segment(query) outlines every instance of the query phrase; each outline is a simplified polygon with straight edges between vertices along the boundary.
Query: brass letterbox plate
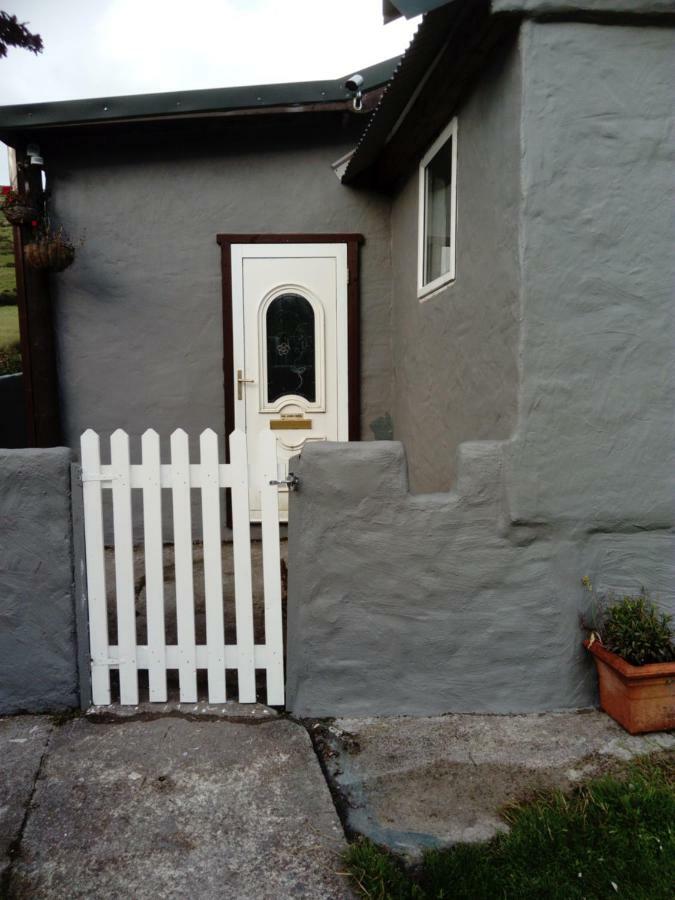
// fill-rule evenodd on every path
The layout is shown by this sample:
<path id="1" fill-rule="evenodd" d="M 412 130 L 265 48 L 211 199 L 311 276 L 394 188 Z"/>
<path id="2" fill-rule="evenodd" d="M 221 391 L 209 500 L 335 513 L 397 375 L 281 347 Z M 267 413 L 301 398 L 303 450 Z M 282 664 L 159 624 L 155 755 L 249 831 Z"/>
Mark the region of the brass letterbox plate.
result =
<path id="1" fill-rule="evenodd" d="M 312 426 L 312 420 L 307 419 L 283 418 L 281 419 L 274 419 L 270 420 L 270 429 L 275 430 L 311 430 Z"/>

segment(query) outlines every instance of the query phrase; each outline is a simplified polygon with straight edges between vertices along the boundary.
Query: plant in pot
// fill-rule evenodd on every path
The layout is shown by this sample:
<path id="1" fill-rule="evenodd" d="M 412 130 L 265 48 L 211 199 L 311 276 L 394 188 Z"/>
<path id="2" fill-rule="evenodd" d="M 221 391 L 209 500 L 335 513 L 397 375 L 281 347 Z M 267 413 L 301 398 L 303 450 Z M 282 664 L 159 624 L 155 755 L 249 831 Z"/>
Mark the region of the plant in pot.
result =
<path id="1" fill-rule="evenodd" d="M 632 734 L 675 728 L 675 631 L 672 626 L 672 617 L 658 610 L 643 588 L 637 595 L 618 596 L 610 592 L 602 595 L 595 593 L 587 577 L 582 581 L 593 597 L 593 612 L 591 624 L 583 623 L 590 633 L 584 644 L 595 659 L 598 676 L 601 708 Z"/>
<path id="2" fill-rule="evenodd" d="M 0 199 L 0 208 L 8 222 L 13 225 L 27 224 L 34 220 L 37 214 L 36 210 L 28 204 L 26 200 L 18 193 L 6 187 L 2 189 L 2 195 Z"/>
<path id="3" fill-rule="evenodd" d="M 75 247 L 61 226 L 53 230 L 48 219 L 41 224 L 34 222 L 36 229 L 34 236 L 24 247 L 24 256 L 26 262 L 31 268 L 59 273 L 71 265 L 75 257 Z"/>

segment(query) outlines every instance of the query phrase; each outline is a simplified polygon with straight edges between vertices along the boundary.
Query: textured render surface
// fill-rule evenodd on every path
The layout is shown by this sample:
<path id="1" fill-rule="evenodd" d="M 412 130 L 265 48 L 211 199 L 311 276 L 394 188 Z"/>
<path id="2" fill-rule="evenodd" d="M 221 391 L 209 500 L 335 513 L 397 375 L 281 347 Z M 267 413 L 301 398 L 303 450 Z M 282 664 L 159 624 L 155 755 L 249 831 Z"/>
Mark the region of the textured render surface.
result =
<path id="1" fill-rule="evenodd" d="M 308 446 L 294 468 L 300 479 L 300 490 L 292 495 L 289 534 L 289 572 L 287 706 L 294 714 L 307 716 L 415 714 L 454 712 L 516 713 L 581 707 L 596 704 L 595 671 L 582 647 L 579 614 L 589 608 L 579 580 L 587 572 L 599 587 L 636 589 L 644 582 L 668 610 L 675 611 L 675 537 L 667 533 L 587 535 L 582 526 L 570 528 L 563 522 L 513 523 L 504 502 L 504 443 L 482 442 L 461 445 L 458 490 L 446 494 L 412 495 L 407 490 L 403 449 L 397 442 Z"/>
<path id="2" fill-rule="evenodd" d="M 675 470 L 673 314 L 672 289 L 674 272 L 672 206 L 668 192 L 675 156 L 672 138 L 673 29 L 665 28 L 605 27 L 586 24 L 524 24 L 522 45 L 527 74 L 523 103 L 523 178 L 522 245 L 523 271 L 521 356 L 522 378 L 518 425 L 512 449 L 508 499 L 514 517 L 529 521 L 567 520 L 572 525 L 603 531 L 651 531 L 655 540 L 673 527 L 673 491 Z"/>
<path id="3" fill-rule="evenodd" d="M 135 897 L 266 898 L 294 897 L 343 899 L 352 896 L 341 872 L 340 855 L 345 847 L 344 835 L 306 730 L 288 721 L 274 720 L 258 724 L 192 721 L 171 717 L 146 722 L 95 724 L 80 718 L 56 730 L 38 782 L 20 848 L 11 872 L 9 897 Z"/>
<path id="4" fill-rule="evenodd" d="M 405 491 L 403 451 L 396 445 L 308 448 L 300 461 L 301 490 L 293 496 L 289 546 L 289 702 L 293 711 L 315 715 L 460 712 L 521 712 L 582 706 L 596 702 L 595 673 L 581 650 L 578 614 L 589 605 L 578 584 L 588 574 L 597 588 L 634 591 L 643 584 L 668 612 L 675 612 L 675 534 L 672 503 L 675 472 L 672 219 L 668 189 L 675 153 L 668 137 L 672 128 L 673 29 L 568 23 L 525 24 L 520 32 L 523 81 L 520 231 L 521 263 L 518 420 L 510 440 L 461 443 L 456 490 L 446 494 L 410 495 Z M 415 441 L 435 436 L 427 416 Z"/>
<path id="5" fill-rule="evenodd" d="M 457 448 L 462 441 L 506 438 L 511 434 L 516 418 L 519 267 L 518 257 L 520 69 L 518 48 L 511 45 L 496 58 L 458 111 L 457 247 L 455 283 L 420 304 L 417 295 L 418 172 L 416 167 L 392 205 L 392 309 L 395 382 L 394 437 L 404 442 L 409 461 L 411 485 L 414 492 L 448 490 L 456 478 Z"/>
<path id="6" fill-rule="evenodd" d="M 13 851 L 20 836 L 27 808 L 31 798 L 43 755 L 46 750 L 53 725 L 46 717 L 23 716 L 14 718 L 0 719 L 0 896 L 3 896 L 3 881 L 13 856 Z"/>
<path id="7" fill-rule="evenodd" d="M 77 658 L 74 617 L 70 496 L 70 451 L 65 448 L 0 450 L 0 713 L 39 711 L 78 706 Z"/>
<path id="8" fill-rule="evenodd" d="M 349 828 L 414 859 L 429 847 L 488 840 L 507 827 L 499 812 L 504 805 L 527 799 L 540 790 L 569 789 L 582 780 L 612 770 L 635 756 L 675 749 L 675 733 L 633 737 L 600 711 L 520 716 L 451 715 L 442 717 L 339 719 L 323 731 L 318 742 L 332 784 L 342 798 Z"/>
<path id="9" fill-rule="evenodd" d="M 150 426 L 165 436 L 180 426 L 194 438 L 207 426 L 222 434 L 224 413 L 222 378 L 223 339 L 220 248 L 216 243 L 216 233 L 306 233 L 361 232 L 367 240 L 361 251 L 362 365 L 362 428 L 364 438 L 373 438 L 369 423 L 390 411 L 391 393 L 389 199 L 343 188 L 330 165 L 351 148 L 363 120 L 342 129 L 333 122 L 322 122 L 311 131 L 291 116 L 280 125 L 248 137 L 224 131 L 220 141 L 196 140 L 187 146 L 173 139 L 159 147 L 117 148 L 58 159 L 58 147 L 49 152 L 56 214 L 74 236 L 86 235 L 75 264 L 54 282 L 64 431 L 70 447 L 79 448 L 79 433 L 89 426 L 105 436 L 119 426 L 132 434 L 132 450 L 139 451 L 137 436 Z"/>

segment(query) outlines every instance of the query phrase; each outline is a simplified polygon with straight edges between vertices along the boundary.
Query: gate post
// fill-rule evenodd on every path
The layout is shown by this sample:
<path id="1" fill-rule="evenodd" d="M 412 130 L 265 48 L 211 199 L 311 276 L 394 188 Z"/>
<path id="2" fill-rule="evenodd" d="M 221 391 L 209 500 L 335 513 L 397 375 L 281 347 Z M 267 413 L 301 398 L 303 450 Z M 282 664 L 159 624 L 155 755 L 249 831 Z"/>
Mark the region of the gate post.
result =
<path id="1" fill-rule="evenodd" d="M 80 707 L 85 711 L 92 703 L 91 666 L 87 588 L 83 500 L 82 489 L 81 466 L 73 463 L 71 467 L 71 507 L 73 546 L 74 601 L 77 650 L 77 666 L 79 683 Z"/>

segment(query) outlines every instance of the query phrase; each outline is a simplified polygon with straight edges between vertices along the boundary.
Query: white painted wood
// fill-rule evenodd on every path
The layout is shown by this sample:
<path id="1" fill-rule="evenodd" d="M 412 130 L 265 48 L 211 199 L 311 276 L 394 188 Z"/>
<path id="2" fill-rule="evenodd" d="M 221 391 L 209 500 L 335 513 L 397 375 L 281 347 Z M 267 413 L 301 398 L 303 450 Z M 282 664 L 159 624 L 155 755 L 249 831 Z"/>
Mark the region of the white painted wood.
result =
<path id="1" fill-rule="evenodd" d="M 119 669 L 120 687 L 120 703 L 136 705 L 138 701 L 138 682 L 136 660 L 136 626 L 134 582 L 130 473 L 129 436 L 119 428 L 110 436 L 113 504 L 113 525 L 115 556 L 115 572 L 118 645 L 120 649 Z"/>
<path id="2" fill-rule="evenodd" d="M 108 663 L 108 636 L 106 602 L 102 501 L 100 475 L 100 443 L 98 434 L 89 429 L 81 435 L 81 453 L 86 565 L 91 664 L 92 698 L 94 704 L 105 705 L 110 703 L 110 679 Z"/>
<path id="3" fill-rule="evenodd" d="M 203 531 L 203 546 L 207 652 L 208 658 L 208 694 L 210 703 L 221 703 L 226 701 L 224 616 L 223 607 L 220 496 L 219 479 L 218 438 L 214 430 L 207 429 L 200 436 L 201 492 Z"/>
<path id="4" fill-rule="evenodd" d="M 346 441 L 348 437 L 348 284 L 347 245 L 343 243 L 329 244 L 236 244 L 231 246 L 233 307 L 233 357 L 235 388 L 234 400 L 236 429 L 246 430 L 249 454 L 250 521 L 261 522 L 261 461 L 258 457 L 260 432 L 269 430 L 271 421 L 289 415 L 301 415 L 312 423 L 309 429 L 276 431 L 281 477 L 287 474 L 289 459 L 299 453 L 306 441 L 325 440 Z M 266 314 L 269 305 L 283 293 L 296 293 L 307 299 L 315 313 L 315 341 L 316 397 L 311 402 L 294 392 L 269 402 L 267 391 Z M 282 490 L 279 496 L 280 520 L 286 522 L 288 514 L 288 494 Z M 241 399 L 237 391 L 236 374 L 239 369 L 250 382 L 242 385 Z"/>
<path id="5" fill-rule="evenodd" d="M 170 442 L 171 448 L 173 514 L 177 632 L 179 652 L 178 668 L 179 672 L 179 693 L 181 702 L 197 702 L 197 687 L 195 657 L 195 632 L 190 482 L 188 435 L 181 429 L 177 429 L 171 436 Z"/>
<path id="6" fill-rule="evenodd" d="M 229 437 L 230 457 L 233 468 L 232 502 L 234 571 L 236 628 L 239 657 L 238 666 L 238 679 L 239 701 L 243 703 L 251 703 L 256 701 L 255 682 L 254 643 L 250 535 L 248 471 L 246 437 L 243 432 L 236 430 Z"/>
<path id="7" fill-rule="evenodd" d="M 268 483 L 276 478 L 277 458 L 276 437 L 273 431 L 263 431 L 260 436 L 260 454 L 262 474 L 261 499 L 262 526 L 265 630 L 265 643 L 268 653 L 266 679 L 267 685 L 267 704 L 272 705 L 284 705 L 283 633 L 280 571 L 281 567 L 280 549 L 278 488 Z"/>
<path id="8" fill-rule="evenodd" d="M 256 644 L 254 650 L 255 669 L 266 669 L 268 665 L 269 655 L 267 646 L 262 644 Z M 236 644 L 228 644 L 225 648 L 225 661 L 227 669 L 237 669 L 239 661 L 239 652 Z M 196 668 L 204 670 L 208 669 L 208 649 L 206 645 L 196 645 Z M 179 650 L 178 645 L 167 645 L 166 650 L 167 668 L 172 669 L 178 668 Z M 137 660 L 139 669 L 149 669 L 149 655 L 150 651 L 147 645 L 140 645 L 137 649 Z M 116 667 L 119 656 L 119 648 L 115 645 L 108 648 L 108 657 L 111 665 Z"/>
<path id="9" fill-rule="evenodd" d="M 131 465 L 131 488 L 143 488 L 145 478 L 142 467 L 138 465 Z M 162 464 L 160 468 L 160 483 L 162 488 L 172 488 L 172 465 Z M 112 474 L 110 466 L 104 465 L 100 467 L 100 473 L 97 477 L 103 488 L 112 488 Z M 189 468 L 190 474 L 190 487 L 195 488 L 201 488 L 201 465 L 192 463 Z M 229 487 L 231 483 L 231 470 L 229 464 L 219 464 L 219 483 L 221 487 Z"/>
<path id="10" fill-rule="evenodd" d="M 142 467 L 132 467 L 132 475 L 139 470 L 142 479 L 146 606 L 148 646 L 150 654 L 149 675 L 149 698 L 151 702 L 165 702 L 167 698 L 167 686 L 165 646 L 166 642 L 164 604 L 163 549 L 160 465 L 160 441 L 158 433 L 149 428 L 142 436 Z"/>
<path id="11" fill-rule="evenodd" d="M 128 436 L 119 429 L 111 438 L 111 466 L 100 466 L 99 436 L 89 430 L 81 438 L 93 699 L 98 706 L 110 703 L 110 668 L 120 668 L 121 703 L 135 705 L 138 701 L 137 668 L 148 669 L 151 701 L 166 702 L 166 669 L 179 669 L 181 702 L 197 702 L 197 669 L 207 669 L 210 703 L 225 702 L 225 669 L 236 668 L 239 675 L 239 702 L 255 702 L 255 669 L 267 670 L 268 702 L 280 706 L 284 700 L 283 647 L 281 600 L 278 493 L 269 483 L 278 473 L 274 432 L 266 431 L 260 436 L 259 454 L 264 483 L 261 495 L 266 636 L 264 645 L 254 644 L 247 452 L 245 433 L 236 430 L 230 437 L 231 464 L 219 464 L 217 436 L 209 429 L 200 436 L 200 464 L 189 464 L 188 436 L 180 429 L 171 436 L 171 465 L 160 465 L 160 437 L 151 429 L 142 436 L 142 464 L 130 465 Z M 221 544 L 221 489 L 231 486 L 232 496 L 237 644 L 224 645 Z M 139 488 L 143 495 L 143 531 L 145 548 L 148 639 L 146 645 L 136 646 L 131 490 Z M 162 541 L 162 485 L 172 489 L 176 593 L 177 645 L 166 646 Z M 191 491 L 194 487 L 201 491 L 204 533 L 204 556 L 207 644 L 196 647 L 195 633 L 191 511 Z M 118 627 L 118 645 L 109 646 L 106 605 L 102 488 L 112 490 L 115 549 L 115 586 Z"/>
<path id="12" fill-rule="evenodd" d="M 455 116 L 433 143 L 420 162 L 418 180 L 418 246 L 417 291 L 418 299 L 422 302 L 429 299 L 455 279 L 456 256 L 455 250 L 456 244 L 457 148 L 457 119 Z M 451 206 L 450 237 L 450 269 L 429 283 L 425 283 L 426 224 L 427 183 L 426 168 L 440 149 L 450 137 L 452 139 L 450 201 Z"/>

